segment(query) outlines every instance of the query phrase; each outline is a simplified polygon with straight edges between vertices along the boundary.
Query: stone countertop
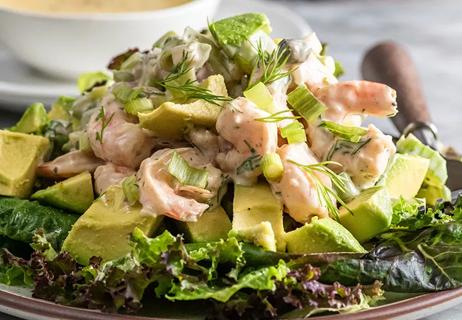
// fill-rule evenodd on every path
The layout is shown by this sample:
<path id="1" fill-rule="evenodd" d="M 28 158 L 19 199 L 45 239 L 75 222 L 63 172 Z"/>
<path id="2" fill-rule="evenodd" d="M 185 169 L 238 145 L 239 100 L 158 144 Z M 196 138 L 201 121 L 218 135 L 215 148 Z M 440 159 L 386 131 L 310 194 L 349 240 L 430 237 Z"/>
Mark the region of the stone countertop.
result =
<path id="1" fill-rule="evenodd" d="M 405 1 L 395 0 L 364 0 L 298 1 L 293 0 L 279 1 L 271 0 L 286 5 L 304 17 L 322 41 L 329 43 L 329 52 L 342 63 L 346 71 L 343 79 L 360 79 L 360 62 L 365 51 L 377 42 L 383 40 L 395 40 L 408 49 L 416 64 L 434 123 L 438 127 L 441 140 L 445 143 L 453 146 L 462 151 L 462 139 L 458 138 L 462 130 L 462 103 L 459 99 L 462 85 L 462 3 L 457 0 L 409 0 Z M 386 131 L 392 133 L 396 132 L 389 120 L 372 121 Z"/>

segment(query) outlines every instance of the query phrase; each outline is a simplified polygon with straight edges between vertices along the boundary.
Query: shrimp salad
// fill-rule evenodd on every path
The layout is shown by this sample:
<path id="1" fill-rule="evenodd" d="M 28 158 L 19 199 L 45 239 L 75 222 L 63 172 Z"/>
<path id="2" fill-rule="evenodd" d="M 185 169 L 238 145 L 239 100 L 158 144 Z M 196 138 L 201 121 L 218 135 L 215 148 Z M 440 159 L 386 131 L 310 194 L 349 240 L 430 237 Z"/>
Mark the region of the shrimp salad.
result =
<path id="1" fill-rule="evenodd" d="M 372 124 L 362 124 L 367 117 L 388 118 L 397 114 L 396 91 L 384 84 L 365 81 L 341 81 L 342 65 L 327 53 L 327 47 L 314 32 L 301 39 L 272 39 L 270 22 L 264 14 L 250 13 L 212 22 L 201 32 L 187 27 L 182 35 L 169 31 L 148 50 L 130 49 L 111 59 L 107 71 L 84 73 L 78 80 L 80 97 L 61 97 L 47 110 L 40 102 L 30 106 L 15 126 L 0 132 L 0 232 L 4 258 L 0 265 L 1 283 L 33 287 L 33 296 L 71 306 L 101 309 L 106 312 L 136 312 L 144 305 L 200 300 L 207 305 L 199 313 L 210 318 L 277 318 L 285 314 L 304 317 L 327 312 L 349 312 L 366 309 L 383 299 L 384 290 L 397 291 L 400 282 L 404 292 L 419 292 L 454 287 L 460 279 L 442 287 L 424 286 L 417 273 L 430 265 L 417 247 L 395 245 L 391 239 L 405 243 L 394 230 L 419 232 L 424 228 L 456 225 L 456 213 L 459 203 L 450 203 L 450 191 L 445 185 L 447 174 L 444 158 L 411 135 L 395 140 Z M 407 261 L 406 251 L 423 258 L 407 262 L 416 272 L 413 279 L 392 279 L 404 266 L 393 266 L 391 261 Z M 379 248 L 396 248 L 393 257 Z M 384 270 L 375 273 L 369 269 L 375 263 Z M 32 249 L 24 249 L 23 243 L 32 243 Z"/>

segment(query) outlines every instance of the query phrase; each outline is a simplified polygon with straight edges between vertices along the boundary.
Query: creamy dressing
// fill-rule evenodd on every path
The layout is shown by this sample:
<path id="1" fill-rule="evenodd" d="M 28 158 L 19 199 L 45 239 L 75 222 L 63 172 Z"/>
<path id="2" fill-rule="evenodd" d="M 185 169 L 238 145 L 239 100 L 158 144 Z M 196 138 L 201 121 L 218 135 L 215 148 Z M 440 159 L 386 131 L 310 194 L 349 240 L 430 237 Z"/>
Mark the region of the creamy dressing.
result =
<path id="1" fill-rule="evenodd" d="M 4 7 L 18 10 L 45 13 L 83 13 L 126 12 L 147 11 L 167 8 L 176 6 L 192 1 L 190 0 L 18 0 L 0 0 L 0 7 Z"/>

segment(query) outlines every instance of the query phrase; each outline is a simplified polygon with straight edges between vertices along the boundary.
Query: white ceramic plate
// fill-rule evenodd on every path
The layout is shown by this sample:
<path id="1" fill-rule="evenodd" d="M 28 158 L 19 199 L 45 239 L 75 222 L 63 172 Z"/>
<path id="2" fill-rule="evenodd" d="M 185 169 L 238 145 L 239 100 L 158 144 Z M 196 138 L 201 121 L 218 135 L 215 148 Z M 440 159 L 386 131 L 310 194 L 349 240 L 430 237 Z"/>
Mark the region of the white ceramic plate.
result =
<path id="1" fill-rule="evenodd" d="M 30 104 L 34 102 L 42 102 L 48 104 L 54 101 L 56 97 L 63 95 L 77 95 L 78 93 L 74 82 L 68 82 L 61 80 L 51 78 L 25 65 L 18 61 L 10 54 L 0 47 L 0 108 L 7 109 L 14 111 L 22 111 Z M 271 21 L 275 37 L 289 37 L 293 38 L 300 37 L 306 34 L 311 30 L 307 23 L 297 14 L 283 6 L 258 0 L 224 0 L 221 5 L 216 18 L 220 18 L 246 12 L 261 12 L 266 13 Z"/>

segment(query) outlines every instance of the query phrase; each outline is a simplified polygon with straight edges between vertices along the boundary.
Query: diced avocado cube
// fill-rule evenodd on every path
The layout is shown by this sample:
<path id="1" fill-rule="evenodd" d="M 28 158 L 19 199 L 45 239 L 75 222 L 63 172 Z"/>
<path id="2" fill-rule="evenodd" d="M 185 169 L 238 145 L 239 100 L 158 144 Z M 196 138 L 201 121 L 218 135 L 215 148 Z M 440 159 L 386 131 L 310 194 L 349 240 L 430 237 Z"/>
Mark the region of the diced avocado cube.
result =
<path id="1" fill-rule="evenodd" d="M 47 188 L 36 192 L 30 197 L 44 203 L 52 205 L 59 208 L 71 210 L 78 213 L 83 213 L 90 207 L 94 199 L 94 195 L 92 177 L 89 172 L 85 172 L 65 180 Z"/>
<path id="2" fill-rule="evenodd" d="M 285 237 L 288 252 L 297 254 L 312 253 L 339 252 L 366 252 L 365 250 L 353 235 L 339 223 L 330 218 L 319 219 L 315 216 L 310 223 L 296 229 L 287 233 Z"/>
<path id="3" fill-rule="evenodd" d="M 21 118 L 14 127 L 10 128 L 11 131 L 25 133 L 41 133 L 47 124 L 48 120 L 47 111 L 42 103 L 34 103 L 28 107 L 24 113 Z"/>
<path id="4" fill-rule="evenodd" d="M 361 243 L 370 239 L 390 227 L 392 216 L 392 202 L 386 190 L 381 187 L 373 187 L 363 191 L 359 196 L 347 204 L 347 209 L 343 206 L 340 210 L 340 223 L 353 234 L 354 237 Z"/>
<path id="5" fill-rule="evenodd" d="M 75 98 L 63 96 L 61 96 L 53 103 L 49 112 L 48 113 L 48 118 L 51 120 L 58 120 L 71 121 L 70 111 L 75 100 Z"/>
<path id="6" fill-rule="evenodd" d="M 36 178 L 36 169 L 38 165 L 42 160 L 49 149 L 49 140 L 43 137 L 16 132 L 12 132 L 4 130 L 0 130 L 0 195 L 18 197 L 25 197 L 29 196 Z"/>
<path id="7" fill-rule="evenodd" d="M 223 102 L 217 101 L 218 105 L 200 99 L 188 104 L 177 104 L 170 102 L 166 102 L 162 104 L 157 108 L 151 112 L 147 113 L 138 113 L 141 127 L 151 130 L 155 136 L 163 138 L 178 139 L 182 138 L 186 129 L 192 124 L 209 128 L 213 128 L 220 112 Z M 228 96 L 223 77 L 220 75 L 212 75 L 200 85 L 210 90 L 213 94 L 223 96 Z"/>
<path id="8" fill-rule="evenodd" d="M 239 47 L 257 31 L 262 30 L 269 34 L 271 31 L 270 22 L 266 15 L 259 13 L 247 13 L 245 14 L 239 15 L 223 19 L 210 24 L 209 28 L 220 45 L 224 47 L 230 46 L 235 47 Z"/>
<path id="9" fill-rule="evenodd" d="M 401 137 L 397 143 L 397 151 L 404 154 L 413 154 L 425 158 L 429 160 L 429 168 L 426 174 L 425 179 L 418 193 L 418 197 L 424 197 L 429 205 L 435 205 L 437 200 L 441 199 L 446 200 L 450 200 L 450 193 L 448 189 L 445 185 L 448 177 L 446 163 L 446 161 L 439 152 L 421 143 L 414 135 L 410 134 L 405 137 Z"/>
<path id="10" fill-rule="evenodd" d="M 410 199 L 416 196 L 423 182 L 429 167 L 429 160 L 421 157 L 412 155 L 396 154 L 389 165 L 384 175 L 380 184 L 384 186 L 391 198 L 396 199 L 402 197 L 405 199 Z"/>
<path id="11" fill-rule="evenodd" d="M 399 153 L 406 154 L 416 155 L 430 160 L 429 167 L 427 174 L 427 178 L 432 182 L 445 185 L 448 176 L 447 173 L 446 161 L 441 154 L 437 151 L 425 145 L 421 142 L 413 135 L 409 134 L 408 136 L 400 138 L 396 145 Z"/>
<path id="12" fill-rule="evenodd" d="M 285 251 L 285 234 L 283 226 L 283 211 L 281 202 L 274 196 L 268 184 L 266 183 L 259 183 L 255 185 L 249 186 L 235 185 L 233 205 L 233 215 L 232 228 L 238 232 L 255 226 L 267 220 L 271 225 L 275 236 L 277 249 L 279 251 Z"/>
<path id="13" fill-rule="evenodd" d="M 217 241 L 221 239 L 226 239 L 231 228 L 231 222 L 228 216 L 222 207 L 217 207 L 203 213 L 196 222 L 180 222 L 180 228 L 184 230 L 186 238 L 192 242 L 202 242 Z"/>
<path id="14" fill-rule="evenodd" d="M 253 243 L 256 245 L 261 247 L 269 251 L 276 251 L 276 242 L 275 235 L 271 223 L 267 221 L 263 221 L 258 224 L 248 228 L 241 229 L 236 231 L 237 237 Z"/>
<path id="15" fill-rule="evenodd" d="M 162 216 L 152 216 L 141 212 L 141 205 L 137 205 L 130 207 L 126 204 L 124 194 L 120 186 L 111 186 L 99 199 L 95 200 L 91 206 L 76 222 L 64 242 L 62 250 L 68 252 L 80 263 L 86 265 L 91 257 L 96 256 L 102 257 L 104 261 L 115 259 L 125 256 L 131 249 L 129 242 L 130 236 L 135 227 L 140 228 L 146 235 L 150 236 L 158 227 L 162 220 Z"/>

